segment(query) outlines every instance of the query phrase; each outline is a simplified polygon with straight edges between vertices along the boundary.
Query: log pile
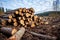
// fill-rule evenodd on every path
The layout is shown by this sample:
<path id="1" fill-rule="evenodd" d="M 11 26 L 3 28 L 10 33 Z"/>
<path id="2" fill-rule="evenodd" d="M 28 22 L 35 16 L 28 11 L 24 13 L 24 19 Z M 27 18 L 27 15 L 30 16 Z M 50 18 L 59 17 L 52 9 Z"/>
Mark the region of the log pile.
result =
<path id="1" fill-rule="evenodd" d="M 39 16 L 34 15 L 34 9 L 32 8 L 27 8 L 29 9 L 23 8 L 18 8 L 20 9 L 13 11 L 15 12 L 11 12 L 12 14 L 8 16 L 8 20 L 2 20 L 2 25 L 11 25 L 17 27 L 17 26 L 24 27 L 29 27 L 27 26 L 34 28 L 32 27 L 38 26 L 41 20 L 40 19 L 42 18 L 37 17 Z"/>

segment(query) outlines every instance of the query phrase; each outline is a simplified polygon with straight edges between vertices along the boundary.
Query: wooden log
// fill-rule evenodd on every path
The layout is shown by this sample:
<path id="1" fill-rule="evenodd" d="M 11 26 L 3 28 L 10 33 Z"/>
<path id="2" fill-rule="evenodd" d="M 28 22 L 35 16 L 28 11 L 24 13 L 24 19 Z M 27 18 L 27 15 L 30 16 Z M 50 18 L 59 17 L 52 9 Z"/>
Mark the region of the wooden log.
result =
<path id="1" fill-rule="evenodd" d="M 4 27 L 6 24 L 6 20 L 3 20 L 2 18 L 2 23 L 1 23 Z"/>
<path id="2" fill-rule="evenodd" d="M 18 17 L 19 20 L 21 20 L 21 17 Z"/>
<path id="3" fill-rule="evenodd" d="M 38 17 L 39 16 L 34 16 L 34 21 L 36 21 Z"/>
<path id="4" fill-rule="evenodd" d="M 25 20 L 26 19 L 23 15 L 22 19 Z"/>
<path id="5" fill-rule="evenodd" d="M 8 19 L 8 22 L 11 23 L 12 21 L 12 19 Z"/>
<path id="6" fill-rule="evenodd" d="M 15 11 L 14 14 L 15 18 L 16 18 L 20 16 L 18 11 Z"/>
<path id="7" fill-rule="evenodd" d="M 15 14 L 13 12 L 12 17 L 15 18 Z"/>
<path id="8" fill-rule="evenodd" d="M 15 18 L 11 19 L 14 21 L 12 22 L 17 22 L 17 19 Z"/>
<path id="9" fill-rule="evenodd" d="M 31 28 L 34 28 L 36 26 L 34 22 L 31 23 Z"/>
<path id="10" fill-rule="evenodd" d="M 20 24 L 25 25 L 24 22 L 24 20 L 20 20 Z"/>
<path id="11" fill-rule="evenodd" d="M 12 19 L 8 19 L 7 21 L 6 19 L 6 25 L 12 25 L 13 27 L 13 23 L 14 23 Z"/>
<path id="12" fill-rule="evenodd" d="M 39 17 L 40 20 L 44 19 L 42 18 L 44 17 Z"/>
<path id="13" fill-rule="evenodd" d="M 14 26 L 18 26 L 18 23 L 16 22 L 13 23 Z"/>
<path id="14" fill-rule="evenodd" d="M 32 15 L 28 13 L 27 14 L 26 12 L 26 17 L 28 17 Z"/>
<path id="15" fill-rule="evenodd" d="M 29 8 L 29 9 L 33 14 L 35 12 L 33 8 Z"/>
<path id="16" fill-rule="evenodd" d="M 32 14 L 32 13 L 29 9 L 29 13 Z"/>
<path id="17" fill-rule="evenodd" d="M 12 15 L 8 15 L 10 16 L 7 18 L 12 19 Z"/>
<path id="18" fill-rule="evenodd" d="M 25 21 L 25 25 L 28 25 L 30 23 L 26 22 Z"/>
<path id="19" fill-rule="evenodd" d="M 25 29 L 27 26 L 28 25 L 24 25 Z"/>
<path id="20" fill-rule="evenodd" d="M 19 12 L 22 12 L 23 8 L 21 8 L 20 7 Z"/>
<path id="21" fill-rule="evenodd" d="M 15 11 L 15 14 L 18 14 L 18 11 Z"/>
<path id="22" fill-rule="evenodd" d="M 23 8 L 23 13 L 27 12 L 26 11 L 26 8 Z"/>
<path id="23" fill-rule="evenodd" d="M 31 16 L 32 17 L 35 15 L 32 13 Z"/>
<path id="24" fill-rule="evenodd" d="M 23 14 L 22 11 L 21 13 L 20 11 L 19 14 L 22 18 Z"/>
<path id="25" fill-rule="evenodd" d="M 0 32 L 8 36 L 10 36 L 16 33 L 17 31 L 17 29 L 15 28 L 3 27 L 1 29 L 0 27 Z"/>
<path id="26" fill-rule="evenodd" d="M 47 21 L 43 23 L 46 24 L 46 25 L 50 23 Z"/>
<path id="27" fill-rule="evenodd" d="M 25 32 L 25 28 L 21 27 L 20 30 L 11 37 L 8 39 L 6 40 L 21 40 L 22 37 Z"/>
<path id="28" fill-rule="evenodd" d="M 26 9 L 26 13 L 29 13 L 29 11 L 30 10 Z"/>

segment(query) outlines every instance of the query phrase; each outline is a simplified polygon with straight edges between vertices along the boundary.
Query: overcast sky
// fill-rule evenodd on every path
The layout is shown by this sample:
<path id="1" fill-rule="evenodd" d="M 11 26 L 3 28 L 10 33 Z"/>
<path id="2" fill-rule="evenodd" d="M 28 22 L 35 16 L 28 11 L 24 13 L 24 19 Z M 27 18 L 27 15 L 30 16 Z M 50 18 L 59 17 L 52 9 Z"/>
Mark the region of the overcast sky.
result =
<path id="1" fill-rule="evenodd" d="M 21 7 L 25 7 L 28 8 L 33 7 L 34 8 L 36 13 L 40 12 L 51 11 L 52 11 L 53 6 L 52 8 L 53 4 L 53 0 L 0 0 L 0 6 L 2 6 L 6 9 L 6 8 L 9 9 L 16 9 Z M 2 1 L 2 5 L 1 4 Z"/>

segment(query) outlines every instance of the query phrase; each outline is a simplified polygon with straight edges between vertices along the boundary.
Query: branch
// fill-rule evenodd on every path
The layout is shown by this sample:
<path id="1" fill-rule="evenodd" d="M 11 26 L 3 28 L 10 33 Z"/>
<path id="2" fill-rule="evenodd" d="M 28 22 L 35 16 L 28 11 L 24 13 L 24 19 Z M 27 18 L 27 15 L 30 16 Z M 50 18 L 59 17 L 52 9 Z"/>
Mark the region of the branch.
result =
<path id="1" fill-rule="evenodd" d="M 26 30 L 27 32 L 33 35 L 40 37 L 47 38 L 55 40 L 58 39 L 56 37 L 52 37 L 48 35 L 39 34 L 34 32 L 30 32 Z"/>

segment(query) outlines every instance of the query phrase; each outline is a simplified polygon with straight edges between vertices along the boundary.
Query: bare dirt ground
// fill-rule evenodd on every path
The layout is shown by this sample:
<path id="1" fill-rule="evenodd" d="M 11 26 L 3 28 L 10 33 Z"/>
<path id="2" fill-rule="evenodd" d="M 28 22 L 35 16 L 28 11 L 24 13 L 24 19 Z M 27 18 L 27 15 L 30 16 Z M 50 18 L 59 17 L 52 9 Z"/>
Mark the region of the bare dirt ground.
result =
<path id="1" fill-rule="evenodd" d="M 54 18 L 51 19 L 49 24 L 46 25 L 44 24 L 41 25 L 40 23 L 40 25 L 35 27 L 36 28 L 32 28 L 28 27 L 26 28 L 27 30 L 23 36 L 21 40 L 60 40 L 60 17 L 55 18 L 53 19 Z M 51 37 L 56 37 L 58 39 L 54 39 L 52 38 L 50 39 L 47 37 L 40 36 L 34 35 L 31 33 L 28 32 L 33 32 L 38 34 L 47 35 Z M 2 34 L 0 34 L 0 40 L 5 40 L 7 37 Z M 48 21 L 49 21 L 49 20 L 48 19 Z"/>

